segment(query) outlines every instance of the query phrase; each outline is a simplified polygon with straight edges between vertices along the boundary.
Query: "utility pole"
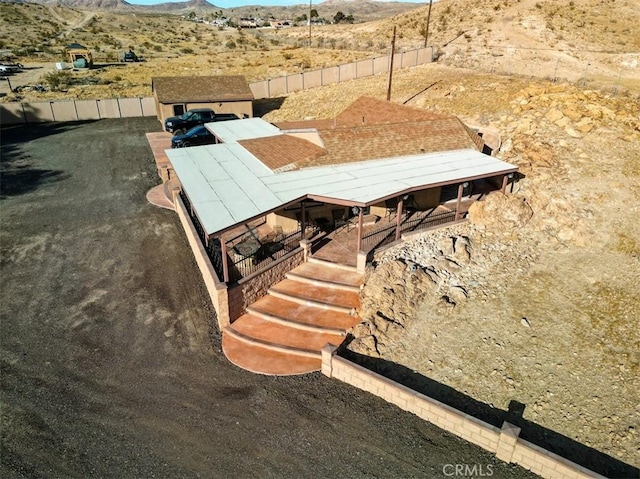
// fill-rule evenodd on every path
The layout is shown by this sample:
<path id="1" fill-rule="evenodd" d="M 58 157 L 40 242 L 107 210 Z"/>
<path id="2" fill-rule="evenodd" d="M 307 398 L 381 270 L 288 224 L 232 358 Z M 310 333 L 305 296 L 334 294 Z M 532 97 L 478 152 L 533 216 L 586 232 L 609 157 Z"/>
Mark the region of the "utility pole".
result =
<path id="1" fill-rule="evenodd" d="M 392 81 L 393 67 L 395 50 L 396 30 L 396 26 L 394 26 L 393 31 L 393 35 L 391 48 L 391 52 L 389 72 L 388 86 L 387 95 L 387 101 L 390 101 L 391 97 Z"/>
<path id="2" fill-rule="evenodd" d="M 309 46 L 311 49 L 312 39 L 311 20 L 312 2 L 312 0 L 310 0 L 309 3 L 309 20 L 308 18 L 309 24 Z"/>
<path id="3" fill-rule="evenodd" d="M 426 48 L 427 46 L 430 21 L 431 12 L 432 4 L 432 0 L 430 0 L 428 10 L 426 25 L 425 32 L 425 36 L 424 47 Z"/>

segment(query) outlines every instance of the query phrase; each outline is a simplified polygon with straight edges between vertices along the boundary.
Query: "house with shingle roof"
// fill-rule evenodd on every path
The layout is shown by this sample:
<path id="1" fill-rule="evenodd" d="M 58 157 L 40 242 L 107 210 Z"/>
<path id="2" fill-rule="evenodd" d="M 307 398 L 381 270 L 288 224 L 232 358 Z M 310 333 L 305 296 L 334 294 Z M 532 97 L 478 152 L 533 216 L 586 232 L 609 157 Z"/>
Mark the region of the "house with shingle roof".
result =
<path id="1" fill-rule="evenodd" d="M 152 78 L 152 90 L 156 105 L 158 119 L 163 125 L 166 118 L 179 115 L 193 108 L 211 108 L 217 113 L 230 113 L 235 114 L 240 118 L 253 117 L 253 109 L 252 104 L 254 97 L 244 76 L 237 75 L 235 76 L 194 76 L 156 77 Z"/>
<path id="2" fill-rule="evenodd" d="M 218 140 L 214 145 L 166 150 L 174 179 L 178 182 L 174 202 L 184 224 L 198 235 L 201 251 L 206 251 L 219 288 L 225 288 L 226 300 L 214 303 L 220 321 L 228 323 L 241 315 L 246 307 L 298 264 L 323 254 L 362 273 L 376 250 L 415 232 L 463 220 L 470 204 L 493 190 L 505 191 L 509 183 L 514 181 L 518 167 L 483 153 L 484 143 L 480 135 L 456 117 L 363 96 L 332 119 L 269 123 L 260 118 L 250 118 L 205 125 Z"/>

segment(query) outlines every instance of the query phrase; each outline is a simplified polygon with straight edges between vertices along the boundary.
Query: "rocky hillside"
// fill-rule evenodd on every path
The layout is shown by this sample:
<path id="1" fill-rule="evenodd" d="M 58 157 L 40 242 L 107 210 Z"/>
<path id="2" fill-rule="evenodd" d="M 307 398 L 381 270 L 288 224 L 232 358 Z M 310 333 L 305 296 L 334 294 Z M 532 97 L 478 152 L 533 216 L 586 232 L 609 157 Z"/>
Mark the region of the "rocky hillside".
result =
<path id="1" fill-rule="evenodd" d="M 633 0 L 556 0 L 552 1 L 524 0 L 494 0 L 483 2 L 471 2 L 467 0 L 442 0 L 433 4 L 428 31 L 428 45 L 432 46 L 440 62 L 453 66 L 537 77 L 560 78 L 577 81 L 583 76 L 608 78 L 611 84 L 622 76 L 625 87 L 638 89 L 640 84 L 640 36 L 635 25 L 640 24 L 640 4 Z M 394 26 L 397 31 L 397 48 L 413 48 L 424 46 L 428 6 L 422 6 L 415 10 L 384 20 L 351 26 L 333 25 L 318 33 L 334 40 L 364 43 L 389 48 Z M 284 33 L 302 38 L 305 32 L 299 29 Z"/>
<path id="2" fill-rule="evenodd" d="M 353 351 L 391 361 L 446 385 L 485 404 L 504 410 L 514 400 L 526 405 L 523 418 L 637 467 L 640 423 L 640 341 L 638 287 L 640 276 L 640 225 L 635 219 L 640 211 L 640 98 L 582 90 L 569 85 L 534 82 L 516 91 L 508 86 L 509 79 L 495 77 L 448 83 L 446 96 L 462 97 L 474 83 L 492 84 L 499 109 L 487 108 L 481 121 L 501 132 L 503 143 L 498 156 L 519 166 L 523 176 L 512 195 L 493 194 L 472 207 L 467 224 L 426 234 L 383 253 L 369 272 L 362 296 L 362 323 L 354 329 Z M 467 121 L 477 122 L 481 119 L 452 97 L 447 111 L 469 115 Z M 433 93 L 416 101 L 423 107 L 442 105 L 442 97 Z M 611 469 L 608 474 L 618 478 L 621 470 Z"/>

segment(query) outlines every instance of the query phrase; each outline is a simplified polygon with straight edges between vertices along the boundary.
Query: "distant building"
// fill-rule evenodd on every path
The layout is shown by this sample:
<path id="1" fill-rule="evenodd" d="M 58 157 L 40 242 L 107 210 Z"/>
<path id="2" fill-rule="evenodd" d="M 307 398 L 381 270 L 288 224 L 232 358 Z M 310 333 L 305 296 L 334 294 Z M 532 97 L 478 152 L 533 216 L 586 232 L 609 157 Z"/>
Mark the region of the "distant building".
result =
<path id="1" fill-rule="evenodd" d="M 179 76 L 177 77 L 158 77 L 152 78 L 152 89 L 156 104 L 157 116 L 162 124 L 167 117 L 179 115 L 190 109 L 197 108 L 211 108 L 217 113 L 232 113 L 241 118 L 253 116 L 252 104 L 254 97 L 244 76 Z"/>

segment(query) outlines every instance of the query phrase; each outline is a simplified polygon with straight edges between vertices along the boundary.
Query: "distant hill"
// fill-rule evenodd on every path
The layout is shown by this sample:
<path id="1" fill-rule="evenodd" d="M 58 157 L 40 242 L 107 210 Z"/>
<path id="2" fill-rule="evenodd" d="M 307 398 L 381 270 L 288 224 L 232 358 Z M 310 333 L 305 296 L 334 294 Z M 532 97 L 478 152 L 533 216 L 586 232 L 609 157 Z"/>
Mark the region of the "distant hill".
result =
<path id="1" fill-rule="evenodd" d="M 91 10 L 136 10 L 138 6 L 130 4 L 123 0 L 32 0 L 24 3 L 34 3 L 52 7 L 64 7 Z"/>
<path id="2" fill-rule="evenodd" d="M 286 18 L 295 17 L 308 12 L 308 2 L 301 0 L 298 5 L 286 6 L 268 5 L 270 6 L 255 5 L 243 6 L 225 9 L 205 0 L 190 0 L 186 2 L 166 2 L 155 5 L 135 5 L 123 0 L 30 0 L 26 2 L 18 0 L 12 3 L 33 3 L 53 7 L 64 7 L 95 11 L 137 11 L 151 13 L 167 13 L 184 14 L 192 11 L 199 12 L 215 11 L 232 12 L 236 16 L 244 16 L 263 17 L 270 14 L 277 18 Z M 313 8 L 317 10 L 320 17 L 331 19 L 338 11 L 353 15 L 357 22 L 377 20 L 390 17 L 417 8 L 420 4 L 405 2 L 392 2 L 369 0 L 329 0 L 322 2 L 313 2 Z"/>

